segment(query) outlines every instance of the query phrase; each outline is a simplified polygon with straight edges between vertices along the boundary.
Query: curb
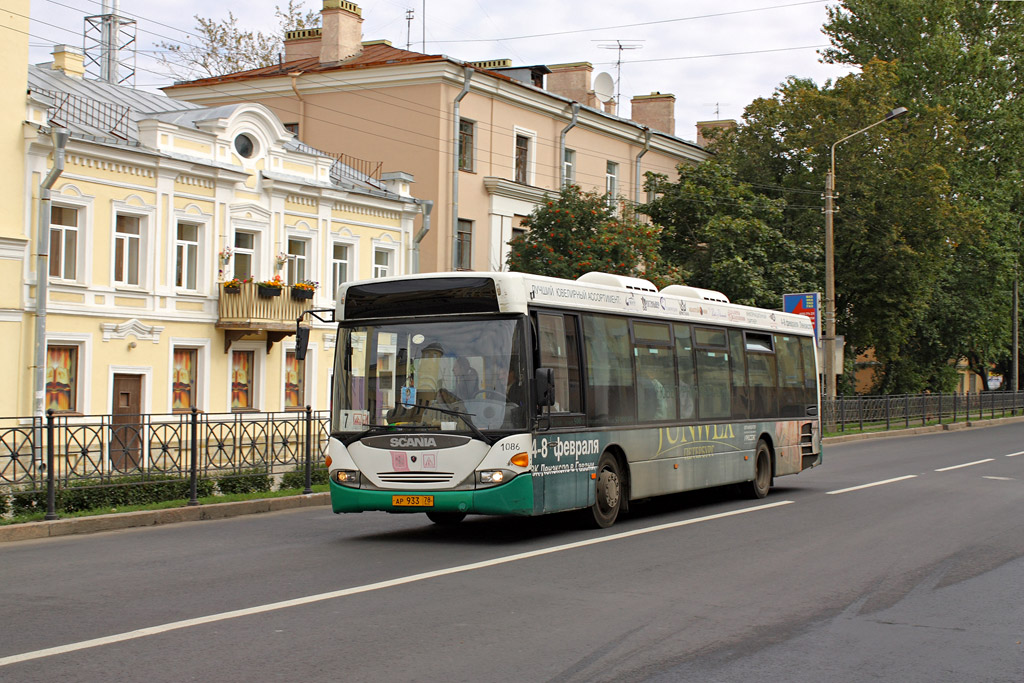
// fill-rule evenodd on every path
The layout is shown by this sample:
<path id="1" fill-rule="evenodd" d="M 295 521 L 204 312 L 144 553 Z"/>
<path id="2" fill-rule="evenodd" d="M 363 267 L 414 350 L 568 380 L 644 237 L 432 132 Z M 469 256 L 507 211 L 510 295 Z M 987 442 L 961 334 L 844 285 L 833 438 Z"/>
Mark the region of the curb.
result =
<path id="1" fill-rule="evenodd" d="M 1024 415 L 1015 417 L 995 418 L 972 422 L 962 422 L 933 425 L 922 427 L 904 428 L 887 431 L 883 431 L 835 436 L 821 439 L 823 446 L 841 444 L 856 441 L 886 438 L 895 438 L 969 429 L 975 429 L 1017 423 L 1024 421 Z"/>
<path id="2" fill-rule="evenodd" d="M 0 526 L 0 543 L 48 538 L 185 522 L 225 519 L 238 516 L 325 505 L 330 504 L 330 496 L 328 492 L 305 495 L 211 504 L 197 506 L 101 515 Z"/>

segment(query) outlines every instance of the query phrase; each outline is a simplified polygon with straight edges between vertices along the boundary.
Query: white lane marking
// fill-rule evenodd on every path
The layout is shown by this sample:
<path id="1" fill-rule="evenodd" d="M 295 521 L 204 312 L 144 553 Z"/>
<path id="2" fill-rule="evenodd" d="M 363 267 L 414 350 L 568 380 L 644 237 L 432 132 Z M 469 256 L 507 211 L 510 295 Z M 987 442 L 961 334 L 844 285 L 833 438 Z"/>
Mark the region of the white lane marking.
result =
<path id="1" fill-rule="evenodd" d="M 1015 480 L 1011 477 L 993 476 L 983 476 L 983 478 L 992 480 L 1003 481 L 1011 481 Z"/>
<path id="2" fill-rule="evenodd" d="M 934 470 L 936 472 L 944 472 L 957 469 L 968 467 L 993 461 L 993 458 L 985 459 L 961 464 L 938 469 Z"/>
<path id="3" fill-rule="evenodd" d="M 206 624 L 279 610 L 403 585 L 439 577 L 491 567 L 546 555 L 718 519 L 784 506 L 795 502 L 790 499 L 778 502 L 664 524 L 497 558 L 334 591 L 169 623 L 74 643 L 0 658 L 0 667 L 80 650 L 98 647 Z"/>
<path id="4" fill-rule="evenodd" d="M 916 478 L 918 475 L 907 475 L 904 476 L 866 484 L 843 489 L 826 492 L 826 495 L 840 494 L 844 493 L 892 483 L 909 479 Z"/>
<path id="5" fill-rule="evenodd" d="M 1014 457 L 1024 455 L 1024 451 L 1019 451 L 1021 452 L 1010 453 L 1012 454 L 1006 454 L 1005 457 Z"/>

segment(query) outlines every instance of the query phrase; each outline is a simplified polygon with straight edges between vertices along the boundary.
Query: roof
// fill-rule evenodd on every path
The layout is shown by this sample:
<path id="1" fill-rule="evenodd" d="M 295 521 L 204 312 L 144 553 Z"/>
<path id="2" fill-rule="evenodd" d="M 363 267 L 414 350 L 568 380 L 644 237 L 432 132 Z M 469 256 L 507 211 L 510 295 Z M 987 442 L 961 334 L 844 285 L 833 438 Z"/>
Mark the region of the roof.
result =
<path id="1" fill-rule="evenodd" d="M 109 144 L 141 148 L 139 121 L 155 119 L 186 128 L 198 128 L 198 122 L 230 117 L 236 110 L 251 104 L 239 103 L 210 107 L 171 98 L 163 94 L 148 92 L 99 80 L 69 77 L 61 71 L 52 69 L 49 63 L 28 66 L 28 90 L 52 100 L 50 118 L 69 130 L 73 137 Z M 334 185 L 347 190 L 355 189 L 379 196 L 398 197 L 383 190 L 380 182 L 335 159 L 331 174 Z M 335 157 L 292 138 L 283 145 L 289 151 L 317 156 Z M 179 155 L 151 149 L 154 154 L 179 159 Z M 191 159 L 212 166 L 224 166 L 211 160 Z"/>

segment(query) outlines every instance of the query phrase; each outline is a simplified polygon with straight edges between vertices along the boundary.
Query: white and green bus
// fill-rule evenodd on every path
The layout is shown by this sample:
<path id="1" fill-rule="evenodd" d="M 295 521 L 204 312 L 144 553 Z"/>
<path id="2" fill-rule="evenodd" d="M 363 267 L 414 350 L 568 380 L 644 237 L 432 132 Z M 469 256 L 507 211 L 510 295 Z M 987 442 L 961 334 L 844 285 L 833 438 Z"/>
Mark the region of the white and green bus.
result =
<path id="1" fill-rule="evenodd" d="M 647 280 L 591 272 L 574 281 L 517 273 L 437 273 L 354 282 L 340 287 L 334 317 L 338 323 L 328 459 L 333 512 L 425 513 L 435 523 L 456 523 L 469 514 L 532 516 L 581 508 L 597 526 L 608 527 L 636 499 L 737 483 L 752 497 L 763 498 L 776 478 L 821 464 L 818 377 L 813 330 L 807 317 L 731 304 L 721 293 L 675 285 L 658 290 Z M 309 329 L 299 325 L 298 346 L 302 354 Z"/>

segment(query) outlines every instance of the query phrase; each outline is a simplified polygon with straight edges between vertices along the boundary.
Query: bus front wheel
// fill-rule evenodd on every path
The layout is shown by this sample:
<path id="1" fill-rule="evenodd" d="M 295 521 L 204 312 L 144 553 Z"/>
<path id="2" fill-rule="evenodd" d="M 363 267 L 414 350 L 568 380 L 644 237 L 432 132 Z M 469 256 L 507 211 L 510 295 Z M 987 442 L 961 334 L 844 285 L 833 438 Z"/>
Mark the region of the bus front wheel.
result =
<path id="1" fill-rule="evenodd" d="M 622 482 L 622 475 L 617 459 L 610 453 L 606 452 L 602 455 L 597 468 L 595 501 L 591 509 L 594 526 L 601 528 L 607 528 L 613 525 L 616 520 L 622 504 L 623 487 Z"/>
<path id="2" fill-rule="evenodd" d="M 764 498 L 768 493 L 772 482 L 771 453 L 767 443 L 763 440 L 759 440 L 755 450 L 755 472 L 753 480 L 745 484 L 745 493 L 749 498 L 758 499 Z"/>
<path id="3" fill-rule="evenodd" d="M 466 517 L 466 513 L 458 512 L 427 512 L 426 515 L 430 521 L 438 525 L 446 526 L 455 525 L 461 522 Z"/>

